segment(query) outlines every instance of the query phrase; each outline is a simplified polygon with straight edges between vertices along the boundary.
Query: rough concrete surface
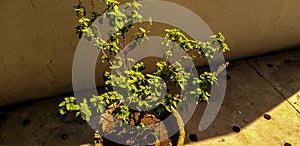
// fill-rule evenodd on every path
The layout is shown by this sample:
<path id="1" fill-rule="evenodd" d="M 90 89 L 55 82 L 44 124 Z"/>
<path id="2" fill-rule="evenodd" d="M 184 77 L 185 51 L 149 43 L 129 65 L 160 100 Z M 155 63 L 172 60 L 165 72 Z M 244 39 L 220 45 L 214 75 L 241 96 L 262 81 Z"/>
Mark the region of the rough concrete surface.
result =
<path id="1" fill-rule="evenodd" d="M 295 146 L 300 145 L 300 141 L 299 137 L 300 131 L 300 115 L 299 111 L 300 95 L 300 50 L 291 50 L 293 51 L 284 52 L 231 62 L 228 68 L 228 79 L 226 95 L 221 109 L 213 123 L 204 131 L 199 132 L 198 127 L 203 111 L 205 104 L 200 104 L 197 109 L 192 118 L 186 125 L 186 145 L 213 146 L 217 145 L 224 146 L 242 145 L 259 146 L 283 146 L 289 144 Z M 54 98 L 25 104 L 13 107 L 1 109 L 0 136 L 0 145 L 7 145 L 11 146 L 20 145 L 50 145 L 78 145 L 92 143 L 92 137 L 93 131 L 85 122 L 73 120 L 71 115 L 64 118 L 57 117 L 57 106 L 62 97 Z"/>

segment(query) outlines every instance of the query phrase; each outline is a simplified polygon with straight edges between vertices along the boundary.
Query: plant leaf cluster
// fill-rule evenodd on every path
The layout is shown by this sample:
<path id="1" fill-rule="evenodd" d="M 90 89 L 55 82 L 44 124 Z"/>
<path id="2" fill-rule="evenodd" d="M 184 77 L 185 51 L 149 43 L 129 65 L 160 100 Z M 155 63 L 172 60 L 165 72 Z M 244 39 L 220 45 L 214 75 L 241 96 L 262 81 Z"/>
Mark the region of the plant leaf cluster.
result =
<path id="1" fill-rule="evenodd" d="M 103 0 L 106 6 L 106 8 L 102 14 L 92 12 L 92 18 L 86 18 L 87 11 L 81 2 L 74 7 L 76 15 L 79 17 L 79 24 L 76 28 L 76 32 L 80 37 L 84 36 L 92 43 L 102 51 L 101 62 L 103 63 L 108 62 L 110 65 L 110 71 L 106 71 L 103 76 L 107 90 L 105 93 L 86 98 L 82 101 L 78 101 L 73 97 L 66 97 L 59 105 L 59 111 L 61 115 L 74 111 L 80 116 L 89 121 L 92 115 L 97 114 L 99 115 L 107 111 L 116 118 L 126 124 L 130 124 L 134 117 L 134 112 L 140 112 L 142 117 L 146 114 L 151 114 L 158 117 L 165 112 L 170 112 L 177 107 L 179 103 L 184 101 L 188 98 L 192 98 L 197 103 L 209 100 L 210 94 L 206 91 L 212 84 L 217 83 L 217 78 L 215 73 L 209 72 L 205 72 L 196 77 L 191 79 L 191 72 L 183 66 L 183 62 L 187 60 L 194 60 L 199 57 L 209 59 L 213 59 L 216 52 L 225 52 L 230 50 L 228 46 L 225 42 L 224 36 L 220 33 L 211 37 L 216 40 L 212 42 L 203 42 L 199 40 L 190 39 L 182 32 L 178 29 L 174 28 L 165 30 L 165 41 L 163 42 L 169 49 L 165 52 L 160 61 L 156 62 L 156 66 L 153 73 L 145 73 L 146 66 L 144 62 L 140 62 L 136 63 L 132 58 L 122 58 L 118 55 L 125 44 L 126 34 L 129 30 L 133 30 L 135 26 L 134 22 L 142 22 L 143 18 L 139 13 L 139 9 L 143 7 L 134 0 L 130 3 L 126 3 L 124 11 L 119 9 L 120 2 L 116 0 Z M 104 15 L 109 19 L 110 25 L 115 31 L 109 40 L 103 40 L 96 27 L 90 25 L 96 20 L 99 15 Z M 181 95 L 177 93 L 168 92 L 164 95 L 162 91 L 167 89 L 169 85 L 184 90 L 189 87 L 190 82 L 198 87 L 185 95 Z M 169 60 L 173 55 L 173 48 L 176 44 L 187 53 L 180 59 L 171 64 Z M 148 39 L 149 30 L 142 27 L 136 28 L 135 39 Z M 189 55 L 193 50 L 198 55 Z M 143 125 L 143 123 L 137 123 L 137 125 Z M 152 25 L 151 20 L 148 25 Z M 127 70 L 122 71 L 123 67 Z M 132 106 L 137 109 L 131 109 Z"/>

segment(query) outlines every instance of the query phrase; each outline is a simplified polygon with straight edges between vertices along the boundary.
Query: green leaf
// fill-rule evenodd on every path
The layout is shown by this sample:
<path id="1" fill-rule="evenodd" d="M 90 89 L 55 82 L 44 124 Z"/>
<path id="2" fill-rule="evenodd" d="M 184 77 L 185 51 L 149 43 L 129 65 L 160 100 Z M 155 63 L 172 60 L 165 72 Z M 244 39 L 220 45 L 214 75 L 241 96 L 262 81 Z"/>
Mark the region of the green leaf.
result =
<path id="1" fill-rule="evenodd" d="M 111 15 L 116 16 L 116 12 L 112 11 L 108 12 L 107 14 Z"/>
<path id="2" fill-rule="evenodd" d="M 66 108 L 69 112 L 71 109 L 71 104 L 66 104 Z"/>
<path id="3" fill-rule="evenodd" d="M 141 32 L 142 33 L 146 33 L 147 31 L 143 28 L 140 27 L 139 29 Z"/>
<path id="4" fill-rule="evenodd" d="M 175 101 L 173 101 L 173 104 L 176 108 L 177 106 L 177 102 Z"/>
<path id="5" fill-rule="evenodd" d="M 67 97 L 63 99 L 67 102 L 65 103 L 67 103 L 71 102 L 70 101 L 69 97 Z"/>
<path id="6" fill-rule="evenodd" d="M 67 102 L 63 101 L 59 104 L 59 107 L 62 107 L 66 105 L 66 103 Z"/>
<path id="7" fill-rule="evenodd" d="M 70 102 L 75 103 L 76 99 L 75 97 L 70 97 Z"/>
<path id="8" fill-rule="evenodd" d="M 98 105 L 99 112 L 102 113 L 105 111 L 105 107 L 101 105 Z"/>
<path id="9" fill-rule="evenodd" d="M 66 114 L 66 111 L 62 109 L 59 109 L 60 114 L 62 115 Z"/>
<path id="10" fill-rule="evenodd" d="M 71 109 L 72 111 L 76 111 L 81 109 L 80 108 L 79 105 L 76 104 L 72 106 Z"/>
<path id="11" fill-rule="evenodd" d="M 126 59 L 130 62 L 135 62 L 133 58 L 128 58 Z"/>
<path id="12" fill-rule="evenodd" d="M 165 107 L 168 112 L 172 112 L 171 107 L 172 106 L 168 105 Z"/>
<path id="13" fill-rule="evenodd" d="M 141 101 L 138 102 L 139 107 L 142 107 L 143 106 L 143 102 Z"/>
<path id="14" fill-rule="evenodd" d="M 110 104 L 110 101 L 107 99 L 104 101 L 108 104 Z"/>
<path id="15" fill-rule="evenodd" d="M 90 102 L 93 103 L 97 102 L 97 100 L 94 96 L 93 98 L 90 98 Z"/>
<path id="16" fill-rule="evenodd" d="M 82 114 L 80 112 L 76 112 L 76 115 L 74 116 L 78 117 L 80 116 L 78 115 Z"/>

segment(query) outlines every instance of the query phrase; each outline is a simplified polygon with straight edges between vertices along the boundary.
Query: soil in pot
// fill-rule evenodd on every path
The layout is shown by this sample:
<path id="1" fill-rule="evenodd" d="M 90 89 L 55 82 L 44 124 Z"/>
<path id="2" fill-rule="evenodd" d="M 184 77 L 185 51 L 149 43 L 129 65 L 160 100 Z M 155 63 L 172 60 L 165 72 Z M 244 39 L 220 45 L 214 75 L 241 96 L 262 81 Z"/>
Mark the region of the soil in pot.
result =
<path id="1" fill-rule="evenodd" d="M 176 120 L 174 120 L 174 123 L 168 123 L 167 127 L 163 122 L 160 122 L 162 118 L 156 117 L 152 115 L 148 114 L 146 114 L 140 119 L 139 120 L 140 114 L 139 112 L 135 112 L 134 117 L 135 118 L 131 120 L 130 125 L 136 125 L 136 121 L 143 123 L 146 126 L 152 126 L 156 124 L 160 123 L 159 126 L 154 126 L 153 131 L 153 133 L 157 133 L 161 137 L 168 137 L 168 133 L 166 128 L 177 128 L 179 127 L 174 127 L 172 126 L 176 126 Z M 135 141 L 139 139 L 143 139 L 141 140 L 148 143 L 141 144 L 143 145 L 150 146 L 165 146 L 176 145 L 176 144 L 178 140 L 179 133 L 177 133 L 170 138 L 167 138 L 160 142 L 157 142 L 157 138 L 155 134 L 147 133 L 147 135 L 136 136 L 137 139 L 130 139 L 126 138 L 126 133 L 131 131 L 122 131 L 120 135 L 120 130 L 119 132 L 120 138 L 124 141 L 129 145 L 134 145 Z M 110 116 L 109 117 L 107 113 L 106 115 L 102 116 L 106 118 L 101 120 L 101 128 L 103 131 L 101 132 L 105 134 L 106 135 L 102 135 L 103 139 L 103 145 L 106 146 L 124 146 L 122 145 L 112 141 L 105 138 L 106 136 L 117 135 L 118 135 L 118 131 L 116 127 L 119 127 L 119 123 Z M 122 138 L 122 132 L 124 136 Z M 137 145 L 141 145 L 140 143 Z"/>

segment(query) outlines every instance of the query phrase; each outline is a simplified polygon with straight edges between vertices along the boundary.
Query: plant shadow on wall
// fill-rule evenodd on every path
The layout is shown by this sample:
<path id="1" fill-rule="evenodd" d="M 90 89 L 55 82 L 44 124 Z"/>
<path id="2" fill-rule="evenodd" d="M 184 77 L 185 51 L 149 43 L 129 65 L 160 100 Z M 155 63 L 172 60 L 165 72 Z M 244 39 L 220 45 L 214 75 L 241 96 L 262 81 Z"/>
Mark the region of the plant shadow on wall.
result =
<path id="1" fill-rule="evenodd" d="M 229 50 L 222 33 L 212 36 L 213 41 L 209 42 L 189 39 L 182 31 L 176 28 L 166 29 L 163 44 L 167 48 L 164 52 L 161 57 L 157 59 L 154 69 L 150 72 L 146 70 L 146 63 L 126 56 L 132 51 L 149 39 L 148 35 L 152 26 L 152 21 L 150 17 L 147 24 L 142 24 L 143 18 L 138 11 L 143 7 L 134 0 L 125 4 L 124 10 L 119 9 L 120 2 L 113 0 L 103 0 L 106 6 L 106 8 L 102 14 L 92 11 L 90 19 L 87 16 L 87 11 L 81 2 L 74 7 L 79 20 L 79 25 L 75 28 L 78 35 L 92 44 L 100 50 L 100 56 L 99 63 L 105 65 L 109 65 L 109 69 L 103 73 L 103 77 L 105 82 L 105 86 L 99 95 L 90 95 L 84 98 L 66 97 L 59 105 L 60 114 L 75 113 L 77 117 L 81 117 L 89 123 L 95 131 L 94 137 L 96 145 L 113 145 L 119 143 L 125 145 L 183 145 L 185 138 L 185 133 L 184 124 L 181 116 L 182 112 L 188 110 L 190 103 L 195 103 L 208 102 L 210 96 L 209 91 L 211 84 L 217 84 L 219 73 L 226 68 L 227 64 L 222 64 L 217 72 L 204 71 L 199 73 L 196 71 L 194 66 L 186 66 L 185 63 L 189 61 L 192 62 L 199 58 L 213 59 L 216 52 L 225 52 Z M 97 26 L 92 22 L 104 23 L 100 16 L 108 20 L 108 24 L 113 28 L 107 41 L 104 39 Z M 176 60 L 171 61 L 177 46 L 186 53 Z M 133 41 L 125 50 L 126 43 Z M 167 122 L 168 117 L 172 117 Z M 175 133 L 171 133 L 175 128 Z"/>

